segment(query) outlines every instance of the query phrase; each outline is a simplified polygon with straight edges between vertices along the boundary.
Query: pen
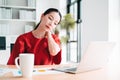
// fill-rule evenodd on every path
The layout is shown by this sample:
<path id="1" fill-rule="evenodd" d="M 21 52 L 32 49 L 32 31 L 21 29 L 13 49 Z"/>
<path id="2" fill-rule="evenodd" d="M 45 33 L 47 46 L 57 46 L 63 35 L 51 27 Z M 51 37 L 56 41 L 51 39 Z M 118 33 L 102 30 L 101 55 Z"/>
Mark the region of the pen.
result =
<path id="1" fill-rule="evenodd" d="M 37 72 L 35 71 L 41 72 L 45 72 L 47 70 L 41 69 L 39 70 L 33 70 L 33 72 Z"/>

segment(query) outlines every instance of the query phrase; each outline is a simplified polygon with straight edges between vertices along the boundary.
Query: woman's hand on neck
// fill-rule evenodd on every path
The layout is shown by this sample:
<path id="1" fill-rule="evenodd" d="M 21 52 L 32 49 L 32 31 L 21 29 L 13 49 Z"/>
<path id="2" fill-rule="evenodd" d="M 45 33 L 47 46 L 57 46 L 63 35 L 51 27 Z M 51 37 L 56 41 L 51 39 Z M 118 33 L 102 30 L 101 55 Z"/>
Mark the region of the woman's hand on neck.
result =
<path id="1" fill-rule="evenodd" d="M 45 36 L 48 38 L 52 36 L 51 34 L 53 34 L 49 31 L 46 31 Z"/>

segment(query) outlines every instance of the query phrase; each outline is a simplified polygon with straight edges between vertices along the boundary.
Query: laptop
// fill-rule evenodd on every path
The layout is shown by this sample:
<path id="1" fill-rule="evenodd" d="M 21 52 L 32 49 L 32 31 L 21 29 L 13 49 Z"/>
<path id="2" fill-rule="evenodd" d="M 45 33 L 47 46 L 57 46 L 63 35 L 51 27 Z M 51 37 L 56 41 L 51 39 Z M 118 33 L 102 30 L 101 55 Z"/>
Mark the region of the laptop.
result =
<path id="1" fill-rule="evenodd" d="M 71 64 L 70 66 L 70 64 L 67 66 L 61 66 L 53 68 L 53 70 L 61 71 L 69 73 L 78 73 L 91 71 L 95 70 L 100 69 L 106 65 L 108 61 L 109 57 L 112 52 L 114 47 L 115 47 L 115 43 L 114 42 L 100 41 L 93 41 L 95 42 L 90 42 L 85 52 L 82 57 L 80 62 L 76 65 Z"/>

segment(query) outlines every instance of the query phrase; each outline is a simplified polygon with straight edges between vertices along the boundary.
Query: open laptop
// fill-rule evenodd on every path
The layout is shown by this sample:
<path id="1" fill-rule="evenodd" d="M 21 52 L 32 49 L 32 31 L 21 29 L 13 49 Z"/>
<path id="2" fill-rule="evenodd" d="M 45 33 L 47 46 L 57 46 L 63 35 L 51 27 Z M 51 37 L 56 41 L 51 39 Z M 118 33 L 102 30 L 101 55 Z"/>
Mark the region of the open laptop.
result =
<path id="1" fill-rule="evenodd" d="M 115 44 L 114 42 L 100 41 L 93 41 L 95 42 L 90 42 L 90 43 L 87 48 L 81 59 L 80 63 L 77 64 L 79 65 L 75 65 L 63 66 L 53 68 L 53 70 L 61 71 L 69 73 L 76 73 L 85 72 L 93 70 L 99 69 L 103 67 L 107 64 L 109 56 L 112 52 L 115 45 Z"/>

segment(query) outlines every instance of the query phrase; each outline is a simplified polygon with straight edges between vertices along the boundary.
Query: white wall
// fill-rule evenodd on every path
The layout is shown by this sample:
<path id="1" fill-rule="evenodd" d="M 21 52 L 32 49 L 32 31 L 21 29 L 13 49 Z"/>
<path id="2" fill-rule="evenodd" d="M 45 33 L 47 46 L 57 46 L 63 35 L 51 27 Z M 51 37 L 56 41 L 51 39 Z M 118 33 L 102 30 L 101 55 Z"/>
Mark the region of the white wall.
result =
<path id="1" fill-rule="evenodd" d="M 115 68 L 118 69 L 116 67 L 120 67 L 117 65 L 120 64 L 119 60 L 120 62 L 120 57 L 119 59 L 120 55 L 120 0 L 109 0 L 109 40 L 112 41 L 116 42 L 116 46 L 115 49 L 114 54 L 111 55 L 111 64 L 110 62 L 111 66 L 115 66 Z"/>
<path id="2" fill-rule="evenodd" d="M 82 39 L 81 37 L 82 41 L 81 40 L 82 44 L 82 54 L 90 41 L 96 41 L 94 40 L 98 41 L 101 40 L 112 41 L 116 42 L 116 48 L 115 46 L 114 51 L 110 58 L 111 62 L 110 61 L 111 66 L 119 67 L 118 66 L 120 59 L 119 60 L 120 53 L 120 0 L 82 0 L 81 12 L 82 22 L 82 27 L 81 25 L 82 33 L 81 31 L 82 35 Z"/>
<path id="3" fill-rule="evenodd" d="M 36 4 L 37 13 L 36 11 L 37 17 L 37 22 L 39 22 L 40 18 L 40 16 L 46 9 L 51 8 L 55 8 L 59 9 L 62 15 L 64 15 L 66 11 L 66 0 L 37 0 L 36 2 L 37 6 Z"/>
<path id="4" fill-rule="evenodd" d="M 108 0 L 82 0 L 81 3 L 81 16 L 82 20 L 81 31 L 81 38 L 82 42 L 81 40 L 82 46 L 82 53 L 83 53 L 86 47 L 90 41 L 99 41 L 108 40 Z"/>

